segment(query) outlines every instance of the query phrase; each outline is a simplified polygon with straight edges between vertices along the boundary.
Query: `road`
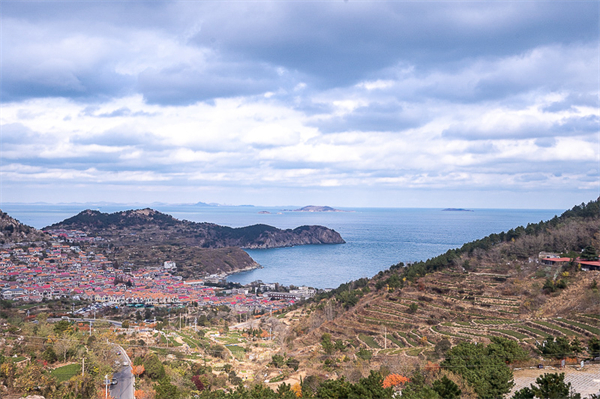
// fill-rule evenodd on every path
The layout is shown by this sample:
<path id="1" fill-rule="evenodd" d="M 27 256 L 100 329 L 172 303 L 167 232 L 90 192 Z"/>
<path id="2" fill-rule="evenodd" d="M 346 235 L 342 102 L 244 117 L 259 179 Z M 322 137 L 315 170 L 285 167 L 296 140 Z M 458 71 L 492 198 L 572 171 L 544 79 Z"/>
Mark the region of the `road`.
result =
<path id="1" fill-rule="evenodd" d="M 134 378 L 131 367 L 131 361 L 125 351 L 119 346 L 115 344 L 115 349 L 120 351 L 121 355 L 117 358 L 122 365 L 125 361 L 128 366 L 123 366 L 113 374 L 113 378 L 117 378 L 117 385 L 110 385 L 110 395 L 116 399 L 134 399 Z"/>

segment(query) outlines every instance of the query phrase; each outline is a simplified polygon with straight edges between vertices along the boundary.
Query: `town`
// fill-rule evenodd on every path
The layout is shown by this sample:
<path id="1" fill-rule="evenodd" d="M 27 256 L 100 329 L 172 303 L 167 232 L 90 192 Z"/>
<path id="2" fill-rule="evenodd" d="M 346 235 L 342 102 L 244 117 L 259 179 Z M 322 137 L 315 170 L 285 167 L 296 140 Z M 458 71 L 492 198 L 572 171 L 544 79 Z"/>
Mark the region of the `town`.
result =
<path id="1" fill-rule="evenodd" d="M 0 286 L 2 299 L 26 302 L 39 302 L 66 298 L 76 301 L 87 301 L 103 303 L 111 306 L 134 305 L 150 307 L 157 306 L 228 306 L 234 314 L 259 314 L 276 312 L 296 303 L 310 298 L 316 294 L 316 290 L 308 287 L 284 287 L 277 284 L 257 281 L 242 287 L 238 284 L 227 283 L 224 275 L 209 275 L 202 279 L 186 280 L 174 274 L 177 269 L 176 262 L 166 261 L 155 267 L 135 269 L 129 266 L 119 270 L 95 244 L 103 240 L 99 237 L 89 237 L 82 231 L 60 229 L 49 231 L 53 240 L 43 245 L 26 243 L 4 245 L 0 253 Z M 84 242 L 89 250 L 81 249 Z"/>

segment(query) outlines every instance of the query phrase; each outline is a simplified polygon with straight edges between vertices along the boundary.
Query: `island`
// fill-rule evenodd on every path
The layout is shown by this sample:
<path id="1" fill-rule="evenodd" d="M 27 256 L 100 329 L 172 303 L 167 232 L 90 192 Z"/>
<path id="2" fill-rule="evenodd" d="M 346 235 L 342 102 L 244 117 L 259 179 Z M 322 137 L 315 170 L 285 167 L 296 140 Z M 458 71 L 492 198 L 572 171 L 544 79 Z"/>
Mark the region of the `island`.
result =
<path id="1" fill-rule="evenodd" d="M 467 209 L 461 208 L 447 208 L 442 210 L 443 211 L 461 212 L 474 212 L 474 210 Z"/>
<path id="2" fill-rule="evenodd" d="M 284 211 L 291 212 L 352 212 L 350 211 L 336 209 L 328 206 L 318 206 L 311 205 L 300 208 L 292 210 L 286 209 L 282 210 Z"/>

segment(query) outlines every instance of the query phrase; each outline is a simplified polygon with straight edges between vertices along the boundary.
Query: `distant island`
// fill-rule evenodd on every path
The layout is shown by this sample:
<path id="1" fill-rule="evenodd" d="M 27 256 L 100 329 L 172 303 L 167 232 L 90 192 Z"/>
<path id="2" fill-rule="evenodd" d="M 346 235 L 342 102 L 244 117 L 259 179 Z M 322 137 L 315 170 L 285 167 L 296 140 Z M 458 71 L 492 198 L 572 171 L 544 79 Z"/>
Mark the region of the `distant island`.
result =
<path id="1" fill-rule="evenodd" d="M 293 212 L 353 212 L 351 211 L 341 210 L 337 209 L 327 206 L 318 206 L 310 205 L 295 210 L 285 209 L 282 211 Z"/>
<path id="2" fill-rule="evenodd" d="M 467 209 L 461 208 L 447 208 L 442 210 L 443 211 L 447 211 L 464 212 L 474 212 L 474 210 Z"/>

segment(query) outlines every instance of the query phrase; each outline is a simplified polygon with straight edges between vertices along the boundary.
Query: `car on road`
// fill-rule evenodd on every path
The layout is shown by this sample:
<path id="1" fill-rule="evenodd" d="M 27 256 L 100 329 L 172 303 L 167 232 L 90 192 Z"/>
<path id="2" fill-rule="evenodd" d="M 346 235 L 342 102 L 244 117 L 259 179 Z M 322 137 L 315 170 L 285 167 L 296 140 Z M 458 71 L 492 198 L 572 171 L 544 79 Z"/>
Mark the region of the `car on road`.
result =
<path id="1" fill-rule="evenodd" d="M 111 381 L 111 385 L 116 385 L 118 382 L 119 381 L 115 378 L 114 377 Z"/>

